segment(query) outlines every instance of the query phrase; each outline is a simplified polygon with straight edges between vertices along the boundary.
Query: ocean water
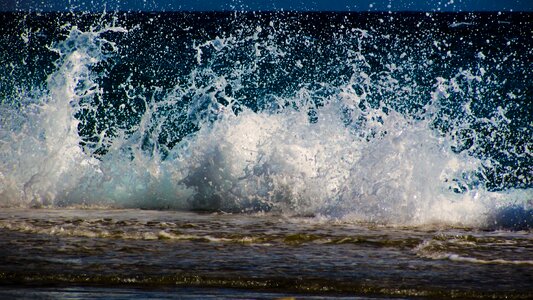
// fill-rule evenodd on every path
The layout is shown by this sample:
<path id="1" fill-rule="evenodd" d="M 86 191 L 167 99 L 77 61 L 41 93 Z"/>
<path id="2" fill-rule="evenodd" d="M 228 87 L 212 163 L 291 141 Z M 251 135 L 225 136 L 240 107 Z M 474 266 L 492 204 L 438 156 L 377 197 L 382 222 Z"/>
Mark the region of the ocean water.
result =
<path id="1" fill-rule="evenodd" d="M 118 12 L 98 14 L 72 13 L 4 13 L 0 15 L 0 265 L 0 296 L 9 297 L 72 298 L 180 298 L 382 297 L 472 298 L 489 297 L 528 298 L 533 296 L 533 20 L 531 13 L 241 13 L 150 13 Z"/>

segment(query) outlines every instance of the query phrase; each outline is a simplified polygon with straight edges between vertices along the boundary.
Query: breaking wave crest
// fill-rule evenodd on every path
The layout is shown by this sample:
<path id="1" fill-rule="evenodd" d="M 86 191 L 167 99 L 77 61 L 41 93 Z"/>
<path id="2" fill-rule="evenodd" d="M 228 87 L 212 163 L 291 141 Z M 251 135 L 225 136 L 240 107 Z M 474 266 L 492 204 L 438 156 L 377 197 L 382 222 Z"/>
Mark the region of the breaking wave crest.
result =
<path id="1" fill-rule="evenodd" d="M 346 26 L 336 28 L 335 39 L 324 41 L 322 33 L 307 34 L 294 30 L 294 15 L 258 17 L 235 17 L 231 28 L 203 38 L 188 35 L 169 37 L 159 45 L 167 56 L 182 56 L 175 67 L 185 74 L 161 84 L 169 75 L 149 64 L 166 57 L 144 54 L 150 62 L 134 61 L 131 48 L 148 38 L 148 29 L 142 28 L 146 23 L 122 24 L 116 16 L 100 16 L 89 26 L 61 24 L 62 36 L 41 50 L 58 58 L 43 84 L 14 87 L 0 105 L 0 205 L 7 207 L 51 207 L 92 206 L 243 212 L 269 212 L 317 216 L 340 220 L 415 225 L 435 223 L 471 226 L 497 226 L 508 207 L 521 208 L 523 229 L 532 226 L 527 217 L 532 208 L 531 122 L 509 114 L 521 104 L 513 99 L 529 99 L 516 88 L 508 88 L 495 73 L 504 65 L 493 65 L 481 51 L 464 67 L 455 66 L 450 52 L 446 69 L 437 69 L 434 56 L 445 51 L 457 36 L 431 36 L 432 50 L 418 50 L 405 31 L 386 33 Z M 182 31 L 201 32 L 202 28 L 179 27 Z M 389 40 L 396 40 L 392 49 L 383 48 Z M 153 76 L 143 77 L 144 73 L 153 72 Z"/>

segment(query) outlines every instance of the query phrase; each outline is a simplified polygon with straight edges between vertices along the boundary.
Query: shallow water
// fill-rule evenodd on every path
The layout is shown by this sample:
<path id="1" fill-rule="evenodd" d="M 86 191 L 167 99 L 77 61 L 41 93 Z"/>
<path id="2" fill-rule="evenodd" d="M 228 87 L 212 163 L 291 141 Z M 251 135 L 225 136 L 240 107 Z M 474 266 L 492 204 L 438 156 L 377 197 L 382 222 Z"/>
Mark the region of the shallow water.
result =
<path id="1" fill-rule="evenodd" d="M 527 298 L 533 296 L 533 233 L 529 231 L 487 231 L 469 228 L 454 228 L 434 226 L 400 227 L 330 221 L 315 217 L 301 217 L 265 214 L 259 215 L 180 212 L 136 210 L 52 209 L 9 209 L 0 213 L 0 250 L 0 281 L 4 287 L 1 293 L 8 295 L 27 291 L 48 297 L 58 293 L 70 298 L 76 291 L 103 298 L 109 297 L 118 298 L 134 295 L 150 297 L 196 294 L 199 298 L 217 295 L 222 297 L 267 298 L 288 295 L 372 296 L 385 297 L 474 298 L 485 297 Z M 44 287 L 57 286 L 57 290 Z"/>

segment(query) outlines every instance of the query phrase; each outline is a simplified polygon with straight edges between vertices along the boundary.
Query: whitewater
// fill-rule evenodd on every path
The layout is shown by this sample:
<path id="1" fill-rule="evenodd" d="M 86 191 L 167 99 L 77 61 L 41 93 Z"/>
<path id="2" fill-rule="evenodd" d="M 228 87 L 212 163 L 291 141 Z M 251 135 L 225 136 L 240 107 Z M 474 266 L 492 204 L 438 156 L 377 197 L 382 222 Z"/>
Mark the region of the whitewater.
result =
<path id="1" fill-rule="evenodd" d="M 247 54 L 250 63 L 286 58 L 285 49 L 270 41 L 277 27 L 271 20 L 266 40 L 259 38 L 263 28 L 258 24 L 251 35 L 219 37 L 194 46 L 198 66 L 185 79 L 184 83 L 173 87 L 157 99 L 146 96 L 126 80 L 119 85 L 127 99 L 142 101 L 134 124 L 129 126 L 95 123 L 91 137 L 80 135 L 81 119 L 86 115 L 96 115 L 101 108 L 94 103 L 107 101 L 100 82 L 106 73 L 93 71 L 113 58 L 119 46 L 104 36 L 112 33 L 128 36 L 129 29 L 102 22 L 84 32 L 74 25 L 63 29 L 65 37 L 48 48 L 59 57 L 54 63 L 55 69 L 37 89 L 21 90 L 18 99 L 4 99 L 17 105 L 2 105 L 2 202 L 4 206 L 93 206 L 189 209 L 235 212 L 258 211 L 277 211 L 384 223 L 417 224 L 439 222 L 480 226 L 489 214 L 502 206 L 527 205 L 531 195 L 531 166 L 526 165 L 514 184 L 522 189 L 489 190 L 486 186 L 486 167 L 499 163 L 492 157 L 472 155 L 479 134 L 470 120 L 476 117 L 470 107 L 475 99 L 462 100 L 457 113 L 464 114 L 460 120 L 440 120 L 448 98 L 464 96 L 484 97 L 487 89 L 496 84 L 481 65 L 472 70 L 459 68 L 452 78 L 436 77 L 429 94 L 419 95 L 414 81 L 403 84 L 395 73 L 410 66 L 387 64 L 388 72 L 376 74 L 366 61 L 361 44 L 372 38 L 368 32 L 357 28 L 344 31 L 339 44 L 352 44 L 353 48 L 335 58 L 339 68 L 351 68 L 342 84 L 316 82 L 319 88 L 302 85 L 289 95 L 264 94 L 255 99 L 265 107 L 246 107 L 234 93 L 244 88 L 240 81 L 258 71 L 254 66 L 227 59 L 242 44 L 252 44 Z M 401 100 L 382 98 L 377 104 L 371 103 L 382 91 L 394 90 L 402 101 L 422 101 L 423 106 L 413 113 L 403 114 L 391 104 Z M 497 105 L 489 118 L 480 121 L 501 131 L 511 121 L 503 107 Z M 160 140 L 180 133 L 185 124 L 198 129 L 184 135 L 171 148 Z M 531 161 L 531 136 L 523 149 L 506 149 L 506 155 L 527 156 Z M 438 121 L 457 122 L 444 134 L 434 128 Z M 462 138 L 471 140 L 470 151 L 453 151 Z M 109 108 L 109 114 L 120 114 L 128 104 L 126 100 L 117 107 Z M 218 60 L 223 60 L 229 70 L 222 72 L 213 69 Z M 95 149 L 103 149 L 101 155 L 95 155 Z M 211 51 L 211 57 L 205 57 L 204 51 Z M 476 89 L 477 95 L 471 95 L 470 89 Z"/>
<path id="2" fill-rule="evenodd" d="M 203 288 L 222 288 L 217 292 L 227 298 L 235 296 L 232 289 L 268 290 L 250 297 L 278 297 L 288 293 L 352 293 L 359 295 L 442 297 L 530 297 L 533 212 L 532 25 L 528 13 L 484 14 L 368 13 L 118 13 L 74 13 L 2 14 L 0 85 L 0 225 L 2 249 L 14 262 L 2 259 L 0 278 L 2 284 L 79 286 L 82 293 L 91 293 L 89 286 L 158 287 L 194 287 L 200 298 L 207 295 Z M 463 277 L 452 279 L 456 264 L 466 264 L 465 274 L 479 280 L 473 288 Z M 16 262 L 24 264 L 23 249 L 30 252 L 32 271 L 20 269 Z M 439 280 L 432 282 L 422 275 L 431 268 Z M 384 263 L 373 266 L 365 263 L 375 255 Z M 17 296 L 20 290 L 4 289 L 5 296 Z M 131 296 L 158 296 L 123 290 Z M 45 237 L 60 239 L 64 249 Z M 35 295 L 55 295 L 46 288 Z M 403 285 L 396 283 L 397 276 L 406 276 Z M 116 269 L 102 266 L 114 260 Z M 256 263 L 243 257 L 257 257 Z"/>

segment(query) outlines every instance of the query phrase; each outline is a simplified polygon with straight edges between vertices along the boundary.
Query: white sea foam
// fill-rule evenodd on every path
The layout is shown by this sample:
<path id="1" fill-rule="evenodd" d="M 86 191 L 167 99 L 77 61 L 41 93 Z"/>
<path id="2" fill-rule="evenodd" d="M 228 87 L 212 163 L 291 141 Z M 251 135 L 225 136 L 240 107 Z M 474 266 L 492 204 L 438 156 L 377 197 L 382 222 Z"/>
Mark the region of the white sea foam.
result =
<path id="1" fill-rule="evenodd" d="M 474 23 L 470 22 L 454 22 L 450 24 L 449 27 L 453 28 L 460 27 L 469 27 L 475 25 Z"/>
<path id="2" fill-rule="evenodd" d="M 2 132 L 0 176 L 0 201 L 3 206 L 43 206 L 100 205 L 165 209 L 202 209 L 238 212 L 255 211 L 276 211 L 290 214 L 317 215 L 331 219 L 414 225 L 432 223 L 483 225 L 489 215 L 514 192 L 488 192 L 481 186 L 467 187 L 483 162 L 464 153 L 458 154 L 452 151 L 449 137 L 441 135 L 430 127 L 431 119 L 409 117 L 383 107 L 361 107 L 361 101 L 367 97 L 368 85 L 375 84 L 364 71 L 354 73 L 350 84 L 339 87 L 337 92 L 324 98 L 321 107 L 311 106 L 313 91 L 304 89 L 282 101 L 295 104 L 257 112 L 245 108 L 237 115 L 232 111 L 233 98 L 226 96 L 229 104 L 225 106 L 217 102 L 214 95 L 234 83 L 217 76 L 207 88 L 194 86 L 200 95 L 186 112 L 201 127 L 197 132 L 184 138 L 164 157 L 158 153 L 157 142 L 150 152 L 143 148 L 143 141 L 157 121 L 153 120 L 158 107 L 146 99 L 146 111 L 133 135 L 120 130 L 113 140 L 101 141 L 108 144 L 107 153 L 98 159 L 81 147 L 75 114 L 89 101 L 84 101 L 102 93 L 91 68 L 107 57 L 102 50 L 103 45 L 115 46 L 101 37 L 106 30 L 83 32 L 74 26 L 65 40 L 52 48 L 60 54 L 56 71 L 48 77 L 46 90 L 31 96 L 22 110 L 2 111 L 2 115 L 9 113 L 18 114 L 18 119 L 2 120 Z M 457 89 L 455 78 L 450 81 L 440 78 L 433 94 L 433 104 Z M 217 52 L 231 46 L 232 39 L 217 38 L 198 47 L 198 64 L 201 60 L 201 47 L 212 46 Z M 169 94 L 165 103 L 179 105 L 178 95 Z M 532 194 L 526 191 L 516 202 L 523 201 Z M 316 121 L 310 122 L 309 109 L 316 113 Z M 127 32 L 117 27 L 110 27 L 112 31 Z M 399 84 L 391 78 L 389 84 Z"/>

